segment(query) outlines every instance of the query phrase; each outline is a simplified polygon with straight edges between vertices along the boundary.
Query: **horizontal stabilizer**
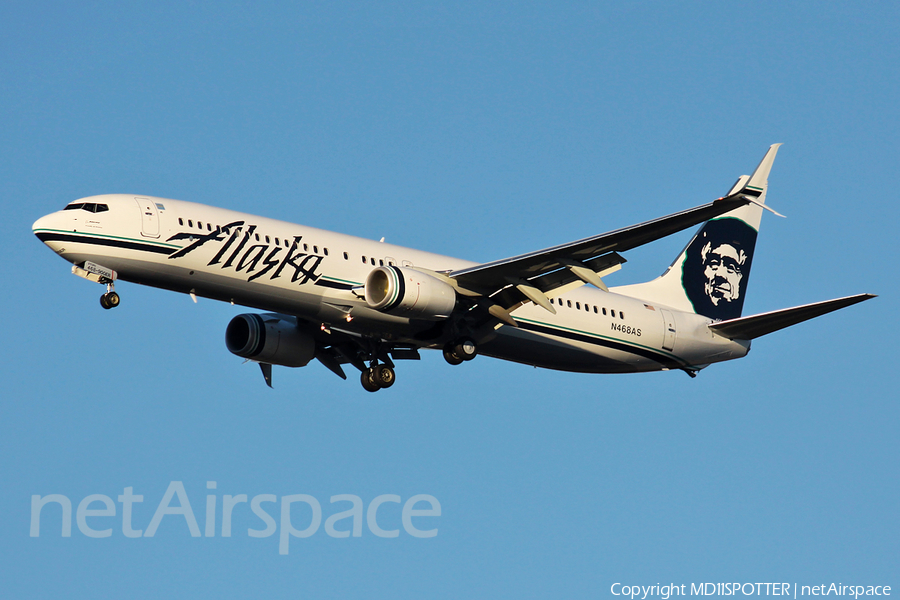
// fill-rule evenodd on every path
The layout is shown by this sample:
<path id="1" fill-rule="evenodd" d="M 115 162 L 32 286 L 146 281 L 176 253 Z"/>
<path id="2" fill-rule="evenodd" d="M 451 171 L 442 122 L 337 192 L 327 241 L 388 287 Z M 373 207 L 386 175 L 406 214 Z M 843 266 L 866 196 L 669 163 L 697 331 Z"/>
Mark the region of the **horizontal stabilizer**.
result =
<path id="1" fill-rule="evenodd" d="M 708 328 L 718 335 L 731 339 L 750 340 L 854 304 L 876 297 L 872 294 L 861 294 L 852 296 L 759 314 L 750 316 L 737 318 L 710 324 Z"/>

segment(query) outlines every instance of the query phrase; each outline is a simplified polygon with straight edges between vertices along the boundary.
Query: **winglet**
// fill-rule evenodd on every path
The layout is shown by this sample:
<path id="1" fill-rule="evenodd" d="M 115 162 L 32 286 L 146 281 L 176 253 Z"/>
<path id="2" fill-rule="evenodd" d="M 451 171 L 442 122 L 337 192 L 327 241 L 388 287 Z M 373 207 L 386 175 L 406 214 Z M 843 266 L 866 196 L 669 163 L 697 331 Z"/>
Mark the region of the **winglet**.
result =
<path id="1" fill-rule="evenodd" d="M 775 159 L 778 150 L 782 144 L 777 143 L 770 146 L 768 151 L 758 166 L 741 191 L 752 196 L 754 191 L 758 197 L 766 188 L 768 177 Z"/>
<path id="2" fill-rule="evenodd" d="M 754 172 L 752 176 L 742 175 L 725 197 L 732 197 L 736 195 L 742 196 L 751 203 L 780 217 L 785 218 L 782 214 L 776 211 L 765 204 L 765 195 L 767 187 L 767 180 L 779 148 L 783 144 L 777 143 L 771 146 Z"/>

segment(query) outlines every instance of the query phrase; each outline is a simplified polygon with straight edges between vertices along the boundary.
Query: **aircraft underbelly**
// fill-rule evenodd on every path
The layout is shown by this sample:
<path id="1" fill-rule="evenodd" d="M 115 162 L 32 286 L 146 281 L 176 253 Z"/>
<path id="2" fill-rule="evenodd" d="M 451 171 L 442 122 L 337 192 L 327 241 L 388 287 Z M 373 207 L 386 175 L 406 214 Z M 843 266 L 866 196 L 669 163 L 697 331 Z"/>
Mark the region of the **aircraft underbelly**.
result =
<path id="1" fill-rule="evenodd" d="M 480 346 L 479 350 L 480 354 L 549 369 L 589 373 L 620 373 L 658 370 L 662 365 L 653 361 L 634 356 L 622 351 L 604 348 L 584 343 L 565 340 L 557 337 L 538 334 L 514 328 L 503 327 L 496 338 Z"/>

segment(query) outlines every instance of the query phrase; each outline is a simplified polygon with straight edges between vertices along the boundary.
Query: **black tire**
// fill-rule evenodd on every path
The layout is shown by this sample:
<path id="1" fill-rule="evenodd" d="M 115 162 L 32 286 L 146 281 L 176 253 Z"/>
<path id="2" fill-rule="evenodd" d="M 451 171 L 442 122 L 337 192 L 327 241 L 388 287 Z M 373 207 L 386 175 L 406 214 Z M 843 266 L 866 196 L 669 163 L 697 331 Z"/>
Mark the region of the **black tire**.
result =
<path id="1" fill-rule="evenodd" d="M 396 376 L 394 371 L 389 365 L 379 365 L 375 367 L 373 379 L 378 384 L 380 388 L 385 389 L 390 387 L 396 382 Z"/>
<path id="2" fill-rule="evenodd" d="M 465 360 L 457 355 L 453 345 L 449 345 L 444 347 L 443 351 L 443 355 L 446 361 L 450 364 L 455 366 L 461 364 Z"/>
<path id="3" fill-rule="evenodd" d="M 103 294 L 100 298 L 100 302 L 101 306 L 105 309 L 109 309 L 113 307 L 112 306 L 109 302 L 108 296 L 107 294 Z"/>
<path id="4" fill-rule="evenodd" d="M 456 343 L 453 348 L 453 353 L 464 361 L 468 361 L 474 359 L 477 354 L 477 347 L 471 339 L 465 338 Z"/>
<path id="5" fill-rule="evenodd" d="M 110 308 L 116 308 L 120 303 L 120 299 L 119 295 L 115 292 L 111 292 L 107 294 L 107 302 Z"/>
<path id="6" fill-rule="evenodd" d="M 376 392 L 381 388 L 378 384 L 374 377 L 374 370 L 371 368 L 362 371 L 360 380 L 363 388 L 367 391 L 372 392 Z"/>

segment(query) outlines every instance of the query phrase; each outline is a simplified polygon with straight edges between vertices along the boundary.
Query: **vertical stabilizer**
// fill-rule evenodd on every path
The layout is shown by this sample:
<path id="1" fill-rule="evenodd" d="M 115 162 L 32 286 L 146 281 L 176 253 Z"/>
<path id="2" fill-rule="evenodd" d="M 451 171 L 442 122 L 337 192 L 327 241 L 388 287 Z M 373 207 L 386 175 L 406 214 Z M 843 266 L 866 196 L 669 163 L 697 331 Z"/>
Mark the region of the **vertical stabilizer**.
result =
<path id="1" fill-rule="evenodd" d="M 773 144 L 751 176 L 740 176 L 726 197 L 745 196 L 751 199 L 751 203 L 704 223 L 691 241 L 662 276 L 650 282 L 613 288 L 612 291 L 689 312 L 694 312 L 718 320 L 734 319 L 741 315 L 749 279 L 751 265 L 765 200 L 769 174 L 780 144 Z"/>

